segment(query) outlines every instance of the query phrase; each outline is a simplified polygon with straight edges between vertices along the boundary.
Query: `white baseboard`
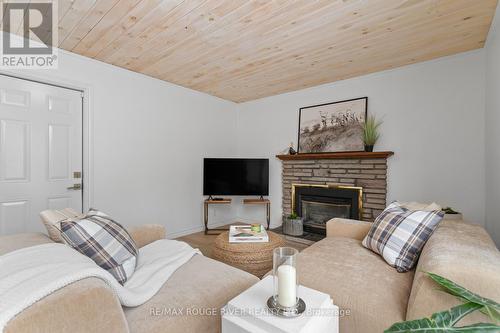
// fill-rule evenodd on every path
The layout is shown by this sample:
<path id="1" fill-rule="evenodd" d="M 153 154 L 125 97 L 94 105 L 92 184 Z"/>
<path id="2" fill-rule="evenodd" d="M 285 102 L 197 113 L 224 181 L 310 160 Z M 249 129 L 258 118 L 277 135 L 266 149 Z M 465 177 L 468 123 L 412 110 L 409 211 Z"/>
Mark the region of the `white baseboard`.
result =
<path id="1" fill-rule="evenodd" d="M 237 222 L 246 224 L 259 223 L 266 225 L 266 221 L 256 221 L 255 219 L 251 219 L 236 217 L 228 221 L 223 221 L 211 224 L 210 224 L 209 228 L 216 228 L 227 225 Z M 167 231 L 167 239 L 173 239 L 191 234 L 199 232 L 204 231 L 204 225 L 200 226 L 171 233 Z M 271 223 L 270 228 L 271 229 L 278 227 L 279 225 L 276 226 Z"/>
<path id="2" fill-rule="evenodd" d="M 204 225 L 203 225 L 196 227 L 179 231 L 171 233 L 168 232 L 168 229 L 167 231 L 167 235 L 166 235 L 168 239 L 173 239 L 191 234 L 199 232 L 204 231 Z M 209 225 L 209 228 L 216 228 L 233 223 L 236 220 L 232 220 L 230 221 L 226 221 L 215 223 Z"/>
<path id="3" fill-rule="evenodd" d="M 204 226 L 200 226 L 198 227 L 192 228 L 179 231 L 172 233 L 168 232 L 168 230 L 167 229 L 166 235 L 167 239 L 173 239 L 187 235 L 194 233 L 199 232 L 204 230 Z"/>

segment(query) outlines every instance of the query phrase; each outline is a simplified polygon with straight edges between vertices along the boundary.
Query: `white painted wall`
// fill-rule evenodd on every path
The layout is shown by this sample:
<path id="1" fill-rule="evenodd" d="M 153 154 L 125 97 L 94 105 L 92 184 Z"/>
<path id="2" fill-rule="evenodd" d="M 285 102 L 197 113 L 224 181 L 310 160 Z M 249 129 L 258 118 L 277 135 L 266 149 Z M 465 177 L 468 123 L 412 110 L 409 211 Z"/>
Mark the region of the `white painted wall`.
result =
<path id="1" fill-rule="evenodd" d="M 365 96 L 369 96 L 369 113 L 383 118 L 382 137 L 376 149 L 396 151 L 389 163 L 389 200 L 436 201 L 462 211 L 470 222 L 485 224 L 485 188 L 490 198 L 488 208 L 488 226 L 498 237 L 500 233 L 498 204 L 500 181 L 496 172 L 500 166 L 499 137 L 493 126 L 499 122 L 498 81 L 498 27 L 489 39 L 487 53 L 483 50 L 471 52 L 241 104 L 236 104 L 73 54 L 61 51 L 59 69 L 47 71 L 19 71 L 15 74 L 89 89 L 93 131 L 92 158 L 93 185 L 91 206 L 107 211 L 125 224 L 161 223 L 166 226 L 170 236 L 202 230 L 202 157 L 270 157 L 270 195 L 272 202 L 272 225 L 281 224 L 281 163 L 273 157 L 293 141 L 296 145 L 298 109 L 303 106 Z M 236 217 L 246 221 L 263 220 L 265 215 L 264 207 L 236 205 L 211 210 L 211 219 L 217 224 L 229 222 Z M 488 114 L 485 120 L 485 59 L 488 55 Z M 485 184 L 485 127 L 488 135 L 488 188 Z"/>
<path id="2" fill-rule="evenodd" d="M 60 51 L 59 70 L 30 71 L 16 71 L 14 74 L 86 88 L 90 88 L 90 108 L 92 115 L 93 141 L 91 157 L 93 161 L 92 169 L 93 183 L 91 206 L 107 212 L 124 224 L 137 225 L 148 223 L 159 223 L 165 225 L 170 236 L 202 230 L 202 159 L 206 156 L 230 156 L 236 154 L 236 145 L 232 139 L 235 135 L 236 123 L 235 104 L 224 100 L 66 52 Z M 214 222 L 227 222 L 237 214 L 228 207 L 217 209 L 217 216 L 212 216 Z"/>
<path id="3" fill-rule="evenodd" d="M 383 119 L 382 136 L 375 150 L 391 150 L 396 153 L 389 161 L 388 188 L 388 200 L 417 201 L 427 202 L 435 201 L 443 205 L 449 205 L 465 214 L 465 218 L 475 223 L 484 224 L 485 212 L 485 137 L 485 86 L 484 49 L 396 69 L 240 104 L 238 110 L 238 154 L 245 157 L 270 157 L 270 197 L 272 201 L 272 225 L 281 224 L 281 163 L 274 156 L 289 145 L 292 140 L 296 146 L 299 107 L 365 96 L 369 97 L 369 113 Z M 258 219 L 260 215 L 249 207 L 241 206 L 239 215 L 246 220 Z"/>
<path id="4" fill-rule="evenodd" d="M 497 9 L 495 19 L 488 38 L 486 48 L 486 76 L 487 80 L 486 87 L 486 190 L 486 224 L 489 232 L 495 240 L 498 247 L 500 247 L 500 164 L 500 5 Z"/>

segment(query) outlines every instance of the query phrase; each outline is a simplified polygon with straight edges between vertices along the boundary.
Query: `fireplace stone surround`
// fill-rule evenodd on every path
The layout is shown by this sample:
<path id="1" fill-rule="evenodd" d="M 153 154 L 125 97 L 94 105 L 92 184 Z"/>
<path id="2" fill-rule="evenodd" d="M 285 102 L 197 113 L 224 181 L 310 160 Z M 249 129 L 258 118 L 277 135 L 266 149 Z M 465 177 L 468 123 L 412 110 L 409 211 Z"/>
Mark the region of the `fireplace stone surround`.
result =
<path id="1" fill-rule="evenodd" d="M 292 211 L 297 188 L 351 189 L 359 191 L 361 201 L 359 205 L 359 212 L 348 217 L 371 222 L 381 213 L 386 206 L 387 182 L 387 160 L 394 152 L 350 152 L 348 153 L 308 154 L 288 155 L 280 155 L 276 156 L 282 161 L 282 183 L 283 197 L 282 206 L 284 215 L 289 215 Z M 343 214 L 340 210 L 338 214 Z M 342 207 L 341 203 L 337 206 Z M 320 194 L 327 196 L 329 194 Z"/>

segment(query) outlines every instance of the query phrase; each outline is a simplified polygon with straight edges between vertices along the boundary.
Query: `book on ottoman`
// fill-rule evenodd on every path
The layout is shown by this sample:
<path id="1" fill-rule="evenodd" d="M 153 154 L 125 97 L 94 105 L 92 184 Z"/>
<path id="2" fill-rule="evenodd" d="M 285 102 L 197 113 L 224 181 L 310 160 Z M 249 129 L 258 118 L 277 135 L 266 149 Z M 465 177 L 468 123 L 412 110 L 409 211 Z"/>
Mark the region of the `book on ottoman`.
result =
<path id="1" fill-rule="evenodd" d="M 268 242 L 269 238 L 265 228 L 259 225 L 261 227 L 257 229 L 255 225 L 234 225 L 230 226 L 229 235 L 229 243 L 250 243 L 254 242 L 257 243 Z"/>

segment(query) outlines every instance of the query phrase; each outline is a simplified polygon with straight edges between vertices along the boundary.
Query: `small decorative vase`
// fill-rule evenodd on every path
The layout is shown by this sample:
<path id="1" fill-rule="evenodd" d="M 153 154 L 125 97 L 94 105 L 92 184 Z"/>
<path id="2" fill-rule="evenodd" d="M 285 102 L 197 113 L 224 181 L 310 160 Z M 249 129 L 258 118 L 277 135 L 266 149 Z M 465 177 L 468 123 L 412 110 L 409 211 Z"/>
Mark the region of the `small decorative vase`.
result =
<path id="1" fill-rule="evenodd" d="M 298 316 L 305 311 L 305 304 L 303 300 L 298 297 L 298 288 L 297 261 L 298 250 L 290 247 L 280 247 L 273 250 L 273 279 L 274 289 L 273 294 L 268 300 L 267 305 L 273 314 L 286 317 L 294 317 Z"/>
<path id="2" fill-rule="evenodd" d="M 373 152 L 374 145 L 366 145 L 364 146 L 365 148 L 365 152 Z"/>
<path id="3" fill-rule="evenodd" d="M 303 234 L 303 222 L 302 218 L 295 219 L 291 219 L 287 217 L 286 216 L 283 220 L 283 229 L 282 229 L 284 234 L 292 236 L 302 236 Z"/>

